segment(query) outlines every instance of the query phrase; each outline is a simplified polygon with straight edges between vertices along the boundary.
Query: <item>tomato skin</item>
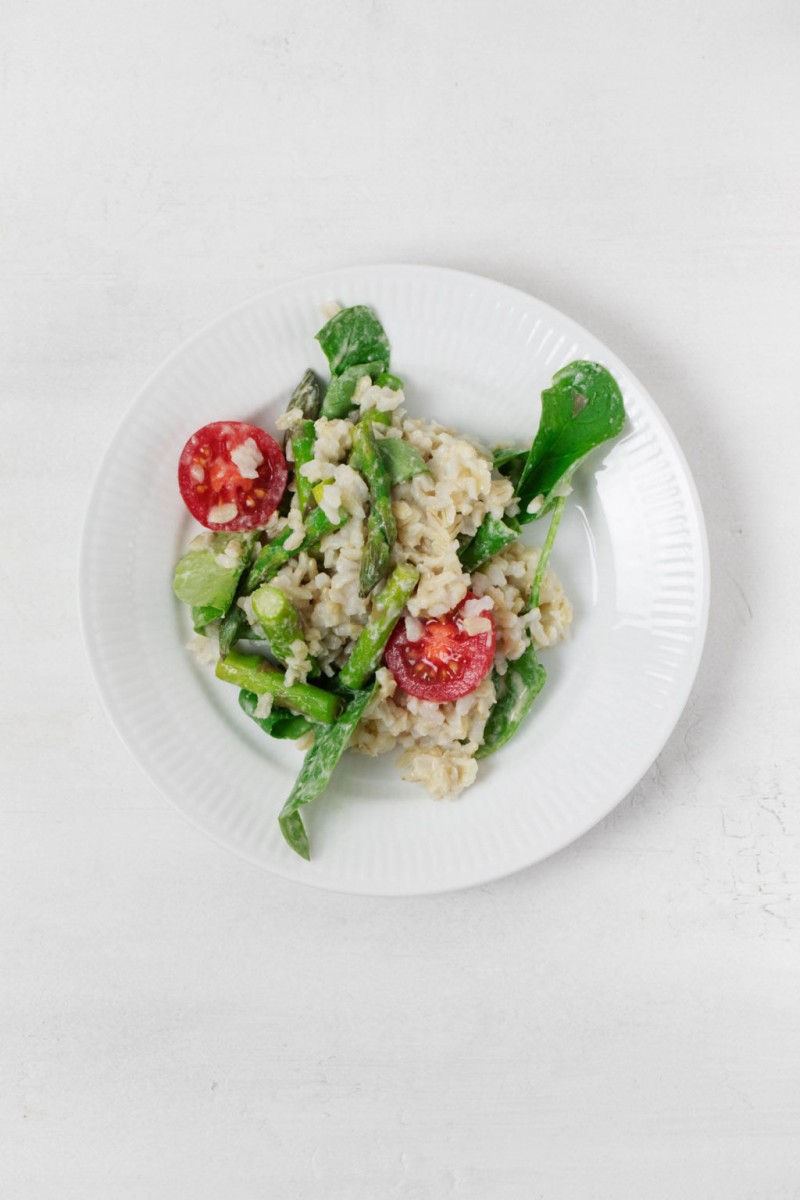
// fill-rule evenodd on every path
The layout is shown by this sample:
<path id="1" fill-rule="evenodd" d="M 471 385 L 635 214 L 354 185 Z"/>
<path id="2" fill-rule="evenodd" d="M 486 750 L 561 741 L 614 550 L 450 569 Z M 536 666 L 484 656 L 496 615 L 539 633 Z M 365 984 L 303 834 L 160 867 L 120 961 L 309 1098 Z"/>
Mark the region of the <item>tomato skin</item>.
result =
<path id="1" fill-rule="evenodd" d="M 490 609 L 479 613 L 491 622 L 491 631 L 469 636 L 461 627 L 462 611 L 467 601 L 478 599 L 469 592 L 460 605 L 441 618 L 422 620 L 423 636 L 413 643 L 407 636 L 405 621 L 398 622 L 387 644 L 384 656 L 385 665 L 391 670 L 400 689 L 416 698 L 437 703 L 456 700 L 475 690 L 492 668 L 496 642 L 496 632 Z"/>
<path id="2" fill-rule="evenodd" d="M 193 434 L 184 447 L 179 460 L 178 481 L 182 498 L 192 516 L 207 528 L 216 531 L 242 531 L 255 529 L 265 525 L 277 507 L 286 489 L 289 474 L 286 461 L 278 443 L 264 430 L 244 422 L 224 421 L 208 424 Z M 251 439 L 262 459 L 250 469 L 256 471 L 256 477 L 245 476 L 231 455 L 252 455 L 252 445 L 242 449 Z M 223 513 L 223 520 L 212 520 L 210 514 L 216 510 Z"/>

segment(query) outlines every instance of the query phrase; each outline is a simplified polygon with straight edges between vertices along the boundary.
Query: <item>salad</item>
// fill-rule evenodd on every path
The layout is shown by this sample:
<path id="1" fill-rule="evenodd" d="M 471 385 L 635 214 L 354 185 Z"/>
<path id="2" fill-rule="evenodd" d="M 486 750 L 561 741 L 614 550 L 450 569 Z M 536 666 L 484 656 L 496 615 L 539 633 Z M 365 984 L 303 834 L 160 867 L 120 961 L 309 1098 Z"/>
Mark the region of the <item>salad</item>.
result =
<path id="1" fill-rule="evenodd" d="M 328 361 L 330 378 L 324 382 L 310 369 L 301 378 L 273 434 L 243 421 L 217 421 L 191 435 L 179 458 L 178 483 L 186 508 L 202 527 L 175 568 L 173 591 L 191 610 L 195 653 L 214 665 L 217 678 L 238 688 L 241 710 L 272 738 L 291 739 L 306 752 L 294 786 L 277 817 L 287 845 L 307 860 L 311 850 L 300 810 L 321 796 L 345 750 L 375 755 L 398 749 L 402 777 L 425 786 L 434 797 L 454 796 L 476 779 L 480 760 L 499 750 L 520 728 L 547 680 L 539 654 L 568 635 L 573 610 L 549 562 L 574 472 L 590 451 L 618 434 L 626 420 L 620 388 L 604 366 L 579 360 L 559 370 L 543 394 L 539 428 L 530 446 L 487 449 L 432 420 L 407 416 L 403 381 L 390 371 L 390 343 L 378 317 L 366 305 L 333 310 L 316 337 Z M 540 550 L 520 540 L 525 524 L 545 519 L 549 526 Z"/>

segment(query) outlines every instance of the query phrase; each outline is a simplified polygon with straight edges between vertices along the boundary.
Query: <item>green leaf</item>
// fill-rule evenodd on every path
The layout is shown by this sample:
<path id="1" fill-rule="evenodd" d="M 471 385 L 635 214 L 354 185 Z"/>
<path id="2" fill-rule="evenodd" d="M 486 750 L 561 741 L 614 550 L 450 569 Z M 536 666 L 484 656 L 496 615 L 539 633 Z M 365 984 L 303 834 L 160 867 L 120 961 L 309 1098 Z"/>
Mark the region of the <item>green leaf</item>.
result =
<path id="1" fill-rule="evenodd" d="M 192 618 L 194 631 L 199 634 L 205 634 L 206 627 L 214 621 L 220 619 L 223 614 L 221 610 L 212 606 L 192 606 Z"/>
<path id="2" fill-rule="evenodd" d="M 378 361 L 382 364 L 376 374 L 388 370 L 390 359 L 390 345 L 386 334 L 376 315 L 367 306 L 359 305 L 341 310 L 317 333 L 316 338 L 327 358 L 332 375 L 340 375 L 349 367 Z"/>
<path id="3" fill-rule="evenodd" d="M 507 516 L 502 519 L 497 519 L 487 514 L 478 530 L 477 534 L 459 551 L 459 558 L 465 571 L 471 574 L 476 571 L 495 555 L 519 538 L 521 528 L 515 518 Z"/>
<path id="4" fill-rule="evenodd" d="M 217 617 L 226 612 L 234 597 L 238 581 L 247 563 L 251 537 L 240 533 L 222 532 L 210 535 L 211 541 L 208 549 L 191 550 L 180 559 L 176 566 L 173 581 L 173 589 L 179 600 L 196 608 L 214 609 Z M 225 553 L 231 545 L 239 554 L 238 560 L 231 566 L 220 565 L 216 558 Z"/>
<path id="5" fill-rule="evenodd" d="M 384 466 L 389 476 L 392 485 L 408 480 L 419 474 L 428 472 L 429 468 L 420 454 L 412 445 L 401 438 L 381 438 L 377 443 L 378 451 Z"/>
<path id="6" fill-rule="evenodd" d="M 520 658 L 508 663 L 506 674 L 500 675 L 495 671 L 493 676 L 497 697 L 485 726 L 482 742 L 475 754 L 476 759 L 484 758 L 501 748 L 513 735 L 529 712 L 536 698 L 544 686 L 547 678 L 545 669 L 538 661 L 533 644 L 529 644 Z"/>
<path id="7" fill-rule="evenodd" d="M 549 511 L 577 467 L 590 451 L 619 433 L 624 425 L 625 412 L 620 389 L 608 370 L 599 364 L 580 360 L 572 363 L 555 374 L 551 387 L 542 392 L 542 411 L 539 429 L 515 487 L 520 503 L 519 521 L 525 524 Z M 542 503 L 529 512 L 527 510 L 541 496 Z M 512 457 L 503 465 L 518 464 L 519 459 Z"/>
<path id="8" fill-rule="evenodd" d="M 493 452 L 493 467 L 512 482 L 516 494 L 519 481 L 528 459 L 529 451 L 503 448 Z"/>
<path id="9" fill-rule="evenodd" d="M 394 391 L 402 390 L 404 386 L 403 380 L 399 377 L 393 374 L 386 372 L 382 372 L 374 381 L 379 388 L 388 387 Z"/>
<path id="10" fill-rule="evenodd" d="M 367 374 L 372 378 L 381 372 L 383 364 L 379 361 L 368 362 L 364 362 L 347 368 L 339 375 L 334 375 L 329 384 L 322 405 L 322 415 L 328 419 L 343 418 L 347 416 L 353 406 L 353 397 L 358 381 Z"/>

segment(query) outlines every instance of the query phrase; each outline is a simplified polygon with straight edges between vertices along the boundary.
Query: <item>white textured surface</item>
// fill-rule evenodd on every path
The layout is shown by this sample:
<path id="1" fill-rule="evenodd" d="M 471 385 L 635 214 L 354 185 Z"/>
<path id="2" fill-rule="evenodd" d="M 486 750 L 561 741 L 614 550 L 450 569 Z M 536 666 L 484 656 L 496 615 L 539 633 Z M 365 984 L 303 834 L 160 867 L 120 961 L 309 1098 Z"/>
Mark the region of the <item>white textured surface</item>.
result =
<path id="1" fill-rule="evenodd" d="M 0 1192 L 15 1199 L 170 1196 L 420 1200 L 639 1199 L 795 1200 L 800 1194 L 800 950 L 796 510 L 798 262 L 798 14 L 792 3 L 631 4 L 279 4 L 12 4 L 3 8 L 0 290 L 3 673 L 0 736 L 0 955 Z M 708 521 L 714 580 L 707 652 L 687 712 L 654 769 L 609 819 L 565 852 L 505 882 L 432 900 L 378 901 L 317 893 L 255 870 L 196 833 L 143 782 L 102 714 L 79 645 L 75 608 L 76 542 L 92 468 L 135 390 L 171 349 L 220 311 L 278 282 L 354 261 L 432 261 L 498 277 L 565 310 L 614 348 L 658 401 L 689 457 Z"/>
<path id="2" fill-rule="evenodd" d="M 708 612 L 708 557 L 702 515 L 682 457 L 655 404 L 612 353 L 558 312 L 515 289 L 472 275 L 427 266 L 351 267 L 283 285 L 220 318 L 170 358 L 141 391 L 104 457 L 90 501 L 81 559 L 81 615 L 93 668 L 113 722 L 151 781 L 202 829 L 230 848 L 287 878 L 354 893 L 401 895 L 439 892 L 493 880 L 539 861 L 584 833 L 624 798 L 653 762 L 681 714 L 699 663 Z M 544 656 L 549 683 L 531 719 L 497 758 L 482 765 L 476 782 L 457 804 L 431 804 L 427 793 L 402 781 L 389 759 L 346 755 L 320 803 L 303 812 L 313 851 L 310 865 L 287 849 L 275 817 L 292 786 L 300 762 L 294 745 L 267 740 L 240 714 L 234 689 L 223 687 L 185 654 L 191 626 L 168 587 L 174 563 L 188 541 L 186 512 L 175 487 L 175 461 L 189 433 L 211 420 L 243 417 L 271 430 L 308 363 L 324 371 L 324 358 L 313 340 L 322 304 L 330 297 L 374 307 L 391 335 L 394 368 L 403 372 L 408 409 L 485 440 L 530 440 L 536 426 L 537 398 L 556 370 L 577 358 L 604 362 L 621 384 L 627 417 L 622 435 L 581 467 L 553 561 L 576 611 L 570 641 Z M 533 527 L 525 537 L 540 545 L 546 532 Z"/>

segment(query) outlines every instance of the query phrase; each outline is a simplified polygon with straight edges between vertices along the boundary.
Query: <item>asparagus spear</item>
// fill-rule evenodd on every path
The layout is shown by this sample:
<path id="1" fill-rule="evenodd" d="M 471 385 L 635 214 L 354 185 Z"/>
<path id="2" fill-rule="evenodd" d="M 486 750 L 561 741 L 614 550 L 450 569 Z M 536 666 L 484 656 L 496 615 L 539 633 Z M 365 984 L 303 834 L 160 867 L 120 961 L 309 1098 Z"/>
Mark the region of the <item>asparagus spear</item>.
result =
<path id="1" fill-rule="evenodd" d="M 305 524 L 306 535 L 301 544 L 289 552 L 284 548 L 292 533 L 292 529 L 286 529 L 262 549 L 241 584 L 237 596 L 249 596 L 257 587 L 273 578 L 284 564 L 300 552 L 309 550 L 329 533 L 345 524 L 350 516 L 344 508 L 339 509 L 339 521 L 333 524 L 321 508 L 317 507 L 310 514 Z M 227 654 L 243 634 L 247 625 L 247 617 L 234 600 L 221 622 L 219 637 L 222 656 Z M 319 500 L 324 484 L 312 489 Z"/>
<path id="2" fill-rule="evenodd" d="M 289 708 L 318 724 L 330 724 L 335 721 L 341 708 L 341 700 L 336 696 L 312 685 L 303 683 L 285 684 L 283 672 L 272 667 L 260 655 L 246 655 L 232 650 L 226 657 L 219 660 L 215 672 L 218 678 L 258 695 L 271 694 L 280 706 Z"/>
<path id="3" fill-rule="evenodd" d="M 316 437 L 316 431 L 314 421 L 309 419 L 300 423 L 293 432 L 291 438 L 291 445 L 294 462 L 294 470 L 295 484 L 299 508 L 304 517 L 311 499 L 313 486 L 310 480 L 302 474 L 301 467 L 313 460 Z"/>
<path id="4" fill-rule="evenodd" d="M 264 584 L 252 594 L 253 609 L 267 637 L 271 651 L 278 660 L 286 665 L 293 652 L 292 647 L 297 641 L 306 642 L 299 614 L 289 598 L 278 588 Z M 317 674 L 317 665 L 314 659 L 310 659 L 310 674 Z"/>
<path id="5" fill-rule="evenodd" d="M 417 569 L 409 564 L 399 564 L 394 569 L 380 593 L 374 600 L 372 613 L 353 647 L 350 658 L 341 671 L 339 678 L 340 683 L 353 691 L 358 691 L 377 668 L 390 635 L 408 600 L 416 587 L 419 577 Z"/>
<path id="6" fill-rule="evenodd" d="M 538 660 L 532 642 L 518 659 L 508 663 L 506 674 L 501 676 L 495 671 L 493 678 L 497 694 L 497 698 L 485 726 L 482 743 L 476 751 L 475 758 L 484 758 L 496 751 L 511 738 L 532 707 L 534 701 L 546 682 L 546 671 Z"/>
<path id="7" fill-rule="evenodd" d="M 377 449 L 388 477 L 390 486 L 407 480 L 418 474 L 428 472 L 429 468 L 416 448 L 401 438 L 392 438 L 382 437 L 376 440 Z M 392 413 L 374 408 L 370 408 L 359 418 L 359 425 L 380 426 L 392 426 Z M 351 465 L 363 474 L 367 473 L 359 464 L 361 459 L 357 449 L 351 456 Z"/>
<path id="8" fill-rule="evenodd" d="M 319 542 L 329 533 L 345 524 L 349 518 L 349 514 L 344 508 L 340 509 L 338 522 L 332 522 L 321 508 L 317 507 L 309 515 L 305 525 L 305 538 L 295 549 L 287 551 L 285 545 L 292 533 L 292 529 L 287 529 L 264 547 L 256 558 L 245 578 L 243 594 L 249 594 L 261 584 L 270 580 L 286 562 L 303 551 L 307 551 Z"/>
<path id="9" fill-rule="evenodd" d="M 223 656 L 227 655 L 235 644 L 244 634 L 248 625 L 246 614 L 234 601 L 221 621 L 219 631 L 219 637 L 220 651 Z"/>
<path id="10" fill-rule="evenodd" d="M 370 492 L 371 508 L 367 525 L 367 540 L 360 573 L 360 595 L 366 596 L 388 571 L 390 555 L 396 539 L 397 529 L 392 509 L 391 480 L 381 457 L 371 422 L 361 422 L 355 427 L 351 461 L 365 478 Z"/>
<path id="11" fill-rule="evenodd" d="M 305 513 L 311 496 L 311 483 L 300 474 L 300 467 L 313 458 L 315 435 L 314 423 L 320 414 L 322 403 L 322 393 L 319 381 L 313 370 L 309 369 L 304 374 L 289 400 L 286 411 L 299 410 L 303 415 L 303 420 L 284 436 L 284 449 L 291 443 L 291 454 L 294 462 L 296 487 L 301 512 Z"/>
<path id="12" fill-rule="evenodd" d="M 320 416 L 322 401 L 322 393 L 319 381 L 313 370 L 309 369 L 305 373 L 292 395 L 287 406 L 287 412 L 293 409 L 299 409 L 303 414 L 304 419 L 314 421 Z"/>
<path id="13" fill-rule="evenodd" d="M 373 509 L 367 519 L 366 539 L 360 565 L 360 595 L 367 596 L 379 582 L 386 577 L 390 566 L 391 548 L 387 542 L 377 514 Z"/>
<path id="14" fill-rule="evenodd" d="M 304 716 L 291 713 L 284 709 L 276 708 L 266 717 L 257 717 L 256 712 L 259 697 L 254 693 L 242 689 L 239 694 L 239 704 L 243 711 L 265 732 L 274 738 L 295 740 L 317 727 Z"/>
<path id="15" fill-rule="evenodd" d="M 294 786 L 279 815 L 279 824 L 283 835 L 289 846 L 307 860 L 311 859 L 308 838 L 298 809 L 318 798 L 328 785 L 334 769 L 345 749 L 376 688 L 376 682 L 356 692 L 335 724 L 317 728 L 314 745 L 307 753 Z"/>

